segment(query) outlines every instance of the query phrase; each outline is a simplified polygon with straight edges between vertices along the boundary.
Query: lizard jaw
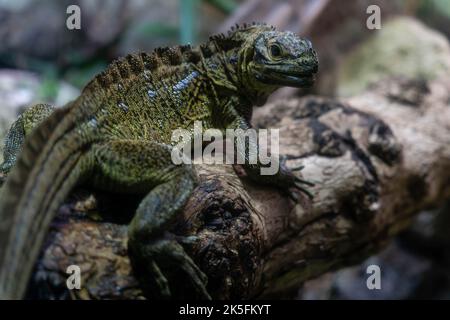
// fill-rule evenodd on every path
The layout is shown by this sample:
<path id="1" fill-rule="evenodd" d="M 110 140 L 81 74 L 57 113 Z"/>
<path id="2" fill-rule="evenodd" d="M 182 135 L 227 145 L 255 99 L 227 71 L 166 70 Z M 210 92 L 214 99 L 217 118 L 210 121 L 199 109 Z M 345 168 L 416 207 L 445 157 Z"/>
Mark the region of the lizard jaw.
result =
<path id="1" fill-rule="evenodd" d="M 315 75 L 312 73 L 308 74 L 292 73 L 278 72 L 274 70 L 270 70 L 272 71 L 261 73 L 257 73 L 255 76 L 257 80 L 268 85 L 293 87 L 300 88 L 307 88 L 311 87 L 314 83 L 315 79 Z"/>

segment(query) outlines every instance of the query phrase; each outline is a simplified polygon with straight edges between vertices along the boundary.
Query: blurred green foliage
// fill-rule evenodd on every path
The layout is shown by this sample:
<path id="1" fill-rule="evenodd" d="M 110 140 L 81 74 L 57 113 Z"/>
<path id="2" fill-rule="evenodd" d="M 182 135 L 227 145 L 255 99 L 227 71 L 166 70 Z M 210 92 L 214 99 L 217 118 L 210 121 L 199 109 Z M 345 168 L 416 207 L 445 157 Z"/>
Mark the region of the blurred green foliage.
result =
<path id="1" fill-rule="evenodd" d="M 236 1 L 232 0 L 204 0 L 209 3 L 221 11 L 226 14 L 230 14 L 238 7 L 238 3 Z"/>
<path id="2" fill-rule="evenodd" d="M 180 14 L 180 42 L 184 44 L 189 43 L 193 43 L 196 37 L 195 33 L 195 24 L 197 16 L 197 12 L 198 0 L 179 0 Z"/>
<path id="3" fill-rule="evenodd" d="M 450 1 L 448 0 L 434 0 L 425 2 L 432 2 L 435 6 L 437 10 L 449 17 L 450 17 Z"/>
<path id="4" fill-rule="evenodd" d="M 443 15 L 449 18 L 450 18 L 450 0 L 422 0 L 420 3 L 419 11 L 419 15 L 424 17 L 427 18 L 433 18 L 437 12 L 441 15 Z"/>
<path id="5" fill-rule="evenodd" d="M 178 34 L 179 32 L 177 27 L 159 23 L 145 22 L 147 23 L 142 24 L 138 26 L 136 32 L 141 35 L 144 36 L 150 36 L 148 37 L 156 36 L 170 38 L 175 38 Z"/>
<path id="6" fill-rule="evenodd" d="M 48 69 L 42 78 L 43 80 L 39 88 L 37 95 L 41 101 L 53 101 L 56 97 L 58 93 L 59 89 L 59 81 L 57 75 L 56 70 L 52 68 Z"/>
<path id="7" fill-rule="evenodd" d="M 67 70 L 64 74 L 64 80 L 75 86 L 79 88 L 83 88 L 94 76 L 102 71 L 107 67 L 108 63 L 105 59 L 97 59 L 89 63 L 79 67 L 74 67 Z"/>
<path id="8" fill-rule="evenodd" d="M 180 14 L 180 43 L 194 43 L 196 39 L 196 32 L 195 28 L 199 9 L 199 4 L 200 0 L 179 0 Z M 208 3 L 217 9 L 226 14 L 230 14 L 238 7 L 238 3 L 233 0 L 204 0 Z"/>

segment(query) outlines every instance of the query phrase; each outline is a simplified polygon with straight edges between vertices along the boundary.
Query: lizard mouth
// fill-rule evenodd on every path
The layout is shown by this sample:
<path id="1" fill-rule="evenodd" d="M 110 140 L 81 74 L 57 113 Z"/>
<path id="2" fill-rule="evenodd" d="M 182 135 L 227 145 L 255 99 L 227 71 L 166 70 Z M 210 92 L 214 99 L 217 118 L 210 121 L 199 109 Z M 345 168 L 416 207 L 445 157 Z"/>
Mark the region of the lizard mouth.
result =
<path id="1" fill-rule="evenodd" d="M 294 70 L 285 68 L 281 68 L 269 67 L 271 68 L 266 68 L 261 72 L 256 74 L 256 78 L 260 81 L 264 83 L 269 85 L 282 86 L 286 86 L 300 88 L 307 88 L 311 87 L 314 83 L 315 79 L 315 70 L 309 70 L 306 72 L 303 70 Z"/>

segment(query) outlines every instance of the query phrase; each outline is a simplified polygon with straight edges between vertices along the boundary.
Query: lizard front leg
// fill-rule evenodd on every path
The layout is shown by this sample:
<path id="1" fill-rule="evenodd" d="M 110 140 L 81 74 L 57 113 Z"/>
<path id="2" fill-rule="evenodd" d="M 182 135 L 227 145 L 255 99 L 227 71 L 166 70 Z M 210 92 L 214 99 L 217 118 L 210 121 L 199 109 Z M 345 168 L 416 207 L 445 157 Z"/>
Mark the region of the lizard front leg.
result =
<path id="1" fill-rule="evenodd" d="M 129 140 L 111 141 L 95 148 L 96 168 L 93 184 L 98 187 L 106 190 L 134 193 L 147 193 L 138 207 L 129 227 L 129 239 L 128 246 L 129 254 L 135 273 L 148 296 L 159 298 L 169 298 L 173 296 L 194 297 L 204 299 L 210 298 L 206 288 L 207 278 L 188 255 L 170 232 L 173 225 L 196 184 L 192 166 L 173 164 L 171 157 L 171 146 L 150 142 Z"/>
<path id="2" fill-rule="evenodd" d="M 2 185 L 6 178 L 9 172 L 16 162 L 17 156 L 22 148 L 23 142 L 25 141 L 25 137 L 29 135 L 32 130 L 36 127 L 52 113 L 54 109 L 51 105 L 45 104 L 37 104 L 25 110 L 12 125 L 5 138 L 3 154 L 3 162 L 0 166 L 0 185 Z"/>
<path id="3" fill-rule="evenodd" d="M 276 187 L 286 191 L 290 198 L 297 202 L 298 198 L 296 194 L 298 192 L 306 194 L 311 199 L 312 195 L 308 189 L 304 185 L 312 187 L 314 184 L 297 176 L 293 171 L 300 171 L 304 166 L 300 166 L 290 170 L 286 167 L 284 157 L 280 156 L 271 160 L 276 162 L 266 165 L 262 164 L 258 156 L 259 154 L 259 146 L 258 141 L 254 139 L 250 139 L 246 142 L 243 138 L 243 136 L 237 135 L 236 138 L 236 142 L 237 146 L 242 146 L 237 148 L 237 152 L 240 153 L 240 157 L 245 160 L 244 167 L 248 177 L 258 183 L 275 186 Z M 231 125 L 234 128 L 245 130 L 251 129 L 251 126 L 242 118 L 238 117 Z M 278 171 L 272 175 L 265 175 L 260 172 L 262 167 L 278 167 Z M 250 158 L 252 152 L 257 154 L 252 157 L 258 161 L 255 163 L 251 163 Z"/>

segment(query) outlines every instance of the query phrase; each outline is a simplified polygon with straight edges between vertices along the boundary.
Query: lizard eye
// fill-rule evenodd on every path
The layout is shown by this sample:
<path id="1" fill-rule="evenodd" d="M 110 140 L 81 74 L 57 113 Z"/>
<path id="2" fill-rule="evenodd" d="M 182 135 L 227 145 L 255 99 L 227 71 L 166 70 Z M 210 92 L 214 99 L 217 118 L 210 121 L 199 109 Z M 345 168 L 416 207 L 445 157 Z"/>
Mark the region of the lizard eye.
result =
<path id="1" fill-rule="evenodd" d="M 279 45 L 275 44 L 271 44 L 269 48 L 272 58 L 280 58 L 282 55 L 282 49 Z"/>

